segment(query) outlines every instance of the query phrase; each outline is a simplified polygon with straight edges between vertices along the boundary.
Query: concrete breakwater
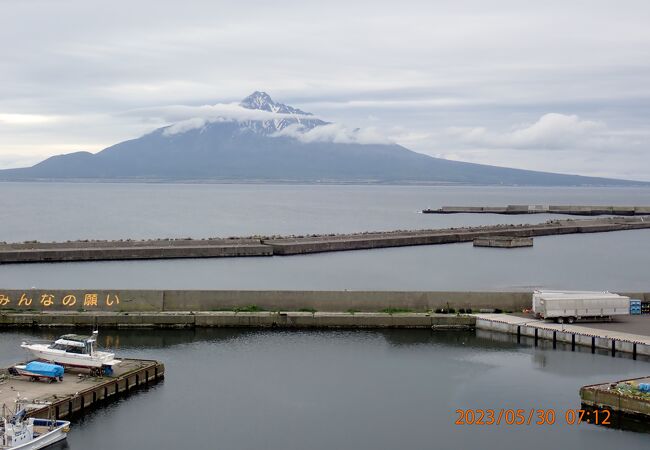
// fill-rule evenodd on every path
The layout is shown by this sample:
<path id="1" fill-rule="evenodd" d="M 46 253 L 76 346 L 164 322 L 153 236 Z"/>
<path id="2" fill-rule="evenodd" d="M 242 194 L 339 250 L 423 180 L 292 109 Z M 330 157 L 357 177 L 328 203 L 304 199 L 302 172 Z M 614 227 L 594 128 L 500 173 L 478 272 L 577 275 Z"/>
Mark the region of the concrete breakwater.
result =
<path id="1" fill-rule="evenodd" d="M 418 245 L 430 245 L 469 242 L 478 237 L 496 236 L 529 237 L 580 233 L 603 232 L 650 228 L 650 217 L 627 217 L 553 221 L 537 224 L 515 225 L 501 225 L 440 229 L 359 233 L 353 234 L 219 239 L 167 239 L 136 241 L 82 241 L 50 243 L 31 242 L 7 244 L 0 244 L 0 263 L 27 263 L 69 261 L 187 258 L 290 255 Z"/>
<path id="2" fill-rule="evenodd" d="M 272 248 L 261 243 L 260 239 L 208 239 L 204 240 L 182 239 L 174 239 L 135 241 L 128 240 L 112 241 L 81 241 L 46 243 L 31 242 L 8 244 L 0 244 L 0 263 L 54 262 L 59 261 L 125 260 L 134 259 L 206 258 L 215 257 L 270 256 L 274 253 Z"/>
<path id="3" fill-rule="evenodd" d="M 578 215 L 594 216 L 601 215 L 630 216 L 650 215 L 650 206 L 595 206 L 573 205 L 509 205 L 504 207 L 481 206 L 444 206 L 438 209 L 425 209 L 421 213 L 430 214 L 455 214 L 460 213 L 483 214 L 505 214 L 509 215 L 528 214 L 555 214 Z"/>

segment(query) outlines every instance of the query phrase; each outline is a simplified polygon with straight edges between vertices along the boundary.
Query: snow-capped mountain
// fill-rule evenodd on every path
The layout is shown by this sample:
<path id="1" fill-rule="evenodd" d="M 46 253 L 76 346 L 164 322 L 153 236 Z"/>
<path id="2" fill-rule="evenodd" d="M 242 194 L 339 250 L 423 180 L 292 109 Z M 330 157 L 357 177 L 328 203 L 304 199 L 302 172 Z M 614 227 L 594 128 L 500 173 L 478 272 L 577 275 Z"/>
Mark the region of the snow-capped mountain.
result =
<path id="1" fill-rule="evenodd" d="M 212 180 L 282 182 L 325 182 L 479 184 L 508 185 L 627 185 L 644 183 L 522 170 L 439 159 L 415 152 L 396 144 L 380 143 L 360 143 L 354 140 L 304 139 L 304 132 L 329 124 L 302 110 L 276 102 L 265 92 L 256 92 L 241 101 L 240 108 L 251 111 L 237 119 L 222 117 L 184 121 L 158 129 L 141 137 L 116 144 L 97 153 L 79 152 L 51 157 L 30 168 L 0 170 L 0 180 L 94 180 Z M 288 126 L 301 129 L 287 130 Z"/>
<path id="2" fill-rule="evenodd" d="M 247 109 L 265 111 L 284 116 L 268 120 L 252 120 L 240 122 L 242 127 L 258 133 L 270 135 L 278 132 L 292 125 L 298 125 L 303 131 L 311 129 L 317 126 L 325 125 L 329 123 L 315 118 L 311 118 L 312 114 L 284 104 L 275 102 L 268 94 L 264 92 L 257 91 L 240 101 L 240 106 Z M 285 114 L 290 117 L 284 117 Z"/>

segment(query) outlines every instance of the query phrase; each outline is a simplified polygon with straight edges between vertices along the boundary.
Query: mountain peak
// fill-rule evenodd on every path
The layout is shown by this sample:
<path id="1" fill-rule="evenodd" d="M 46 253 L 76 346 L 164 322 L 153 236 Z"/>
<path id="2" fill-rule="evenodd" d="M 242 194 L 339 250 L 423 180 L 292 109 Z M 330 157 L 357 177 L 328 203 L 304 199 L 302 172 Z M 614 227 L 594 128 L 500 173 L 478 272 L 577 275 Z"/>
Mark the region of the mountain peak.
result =
<path id="1" fill-rule="evenodd" d="M 308 113 L 296 108 L 280 103 L 274 101 L 269 94 L 263 91 L 255 91 L 240 102 L 240 106 L 241 106 L 247 109 L 260 110 L 276 113 L 298 115 L 313 115 Z"/>
<path id="2" fill-rule="evenodd" d="M 273 111 L 273 106 L 278 106 L 273 100 L 266 92 L 260 91 L 255 91 L 240 102 L 240 106 L 249 109 L 256 109 L 269 111 Z"/>
<path id="3" fill-rule="evenodd" d="M 311 129 L 318 126 L 327 124 L 323 121 L 315 118 L 306 118 L 303 116 L 312 116 L 312 114 L 282 103 L 275 102 L 270 95 L 263 91 L 255 91 L 240 102 L 240 106 L 247 109 L 265 111 L 294 117 L 280 116 L 273 119 L 258 121 L 246 121 L 242 123 L 242 127 L 258 133 L 267 134 L 272 134 L 280 131 L 290 125 L 298 124 L 305 129 Z"/>

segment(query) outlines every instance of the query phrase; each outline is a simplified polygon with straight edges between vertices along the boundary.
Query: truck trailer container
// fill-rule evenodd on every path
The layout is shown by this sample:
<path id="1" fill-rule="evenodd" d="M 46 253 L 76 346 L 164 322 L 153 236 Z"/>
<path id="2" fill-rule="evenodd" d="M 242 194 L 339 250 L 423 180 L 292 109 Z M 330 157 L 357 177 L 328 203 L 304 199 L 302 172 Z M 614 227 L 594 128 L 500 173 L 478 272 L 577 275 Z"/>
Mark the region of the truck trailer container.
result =
<path id="1" fill-rule="evenodd" d="M 586 319 L 611 320 L 612 316 L 630 315 L 630 298 L 628 297 L 608 292 L 588 291 L 540 291 L 533 292 L 533 311 L 537 317 L 545 320 L 552 319 L 559 323 L 572 323 L 577 320 Z"/>

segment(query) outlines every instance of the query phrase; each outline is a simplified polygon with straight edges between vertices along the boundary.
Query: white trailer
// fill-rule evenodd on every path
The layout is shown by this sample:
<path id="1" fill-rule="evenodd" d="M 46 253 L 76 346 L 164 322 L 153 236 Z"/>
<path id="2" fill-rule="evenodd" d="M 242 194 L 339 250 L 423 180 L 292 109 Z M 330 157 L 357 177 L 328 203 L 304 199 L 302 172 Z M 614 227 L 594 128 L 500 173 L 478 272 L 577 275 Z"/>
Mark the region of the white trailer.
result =
<path id="1" fill-rule="evenodd" d="M 547 319 L 553 319 L 558 323 L 571 323 L 581 319 L 591 319 L 610 320 L 613 316 L 630 315 L 630 298 L 628 297 L 608 292 L 586 291 L 544 291 L 533 292 L 533 311 L 538 318 Z"/>

